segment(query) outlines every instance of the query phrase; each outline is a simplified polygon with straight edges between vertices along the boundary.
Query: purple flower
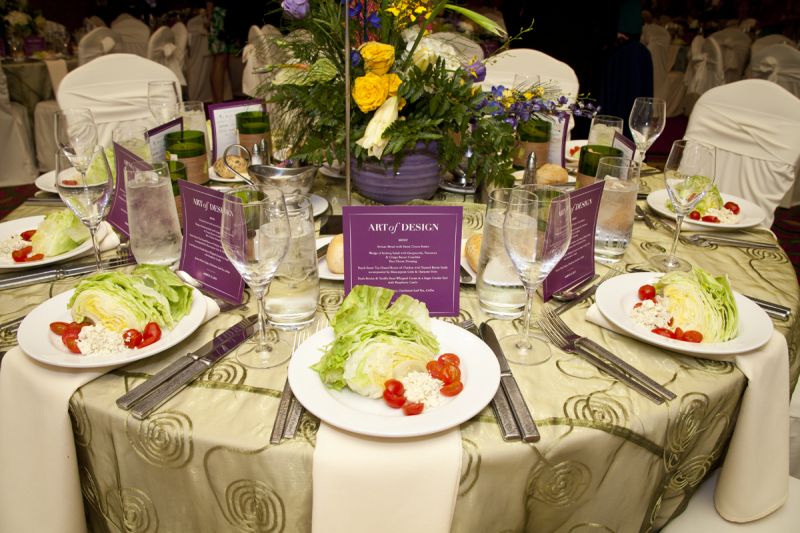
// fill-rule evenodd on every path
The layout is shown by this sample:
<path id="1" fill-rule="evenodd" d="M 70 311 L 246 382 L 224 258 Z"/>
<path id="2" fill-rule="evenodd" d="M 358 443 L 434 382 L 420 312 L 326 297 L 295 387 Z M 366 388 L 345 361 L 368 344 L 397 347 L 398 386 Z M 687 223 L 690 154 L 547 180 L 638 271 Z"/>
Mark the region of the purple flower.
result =
<path id="1" fill-rule="evenodd" d="M 282 0 L 281 6 L 289 17 L 296 19 L 303 19 L 308 15 L 310 6 L 308 0 Z"/>
<path id="2" fill-rule="evenodd" d="M 351 60 L 352 66 L 358 66 L 362 61 L 362 57 L 359 51 L 357 50 L 352 50 L 351 53 Z"/>
<path id="3" fill-rule="evenodd" d="M 568 101 L 567 97 L 563 95 L 559 97 L 558 102 L 561 105 L 565 105 Z"/>
<path id="4" fill-rule="evenodd" d="M 503 86 L 493 86 L 491 89 L 491 95 L 496 98 L 501 98 L 505 89 Z"/>
<path id="5" fill-rule="evenodd" d="M 373 13 L 368 16 L 366 22 L 371 26 L 376 29 L 380 28 L 380 18 L 377 13 Z"/>
<path id="6" fill-rule="evenodd" d="M 486 67 L 481 60 L 476 59 L 473 63 L 468 66 L 467 69 L 470 74 L 473 78 L 475 82 L 484 82 L 486 75 Z"/>
<path id="7" fill-rule="evenodd" d="M 353 7 L 349 8 L 349 14 L 350 18 L 354 19 L 359 17 L 361 13 L 362 8 L 361 4 L 356 3 Z"/>

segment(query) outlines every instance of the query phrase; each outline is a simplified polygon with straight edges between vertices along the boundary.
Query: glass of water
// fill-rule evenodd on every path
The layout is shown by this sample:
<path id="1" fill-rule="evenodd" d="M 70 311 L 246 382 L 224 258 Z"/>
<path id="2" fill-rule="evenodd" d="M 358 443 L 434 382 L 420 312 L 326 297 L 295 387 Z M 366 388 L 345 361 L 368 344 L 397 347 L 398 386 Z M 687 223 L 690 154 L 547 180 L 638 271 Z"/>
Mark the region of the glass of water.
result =
<path id="1" fill-rule="evenodd" d="M 588 139 L 588 145 L 612 146 L 615 133 L 623 133 L 623 118 L 609 115 L 597 115 L 592 118 Z"/>
<path id="2" fill-rule="evenodd" d="M 150 112 L 155 120 L 157 125 L 161 125 L 174 119 L 178 116 L 180 96 L 176 82 L 172 81 L 150 81 L 148 85 L 147 101 Z"/>
<path id="3" fill-rule="evenodd" d="M 147 139 L 147 130 L 145 126 L 138 123 L 123 123 L 114 128 L 112 132 L 112 139 L 114 143 L 118 144 L 137 156 L 146 161 L 151 159 L 150 148 Z"/>
<path id="4" fill-rule="evenodd" d="M 607 264 L 612 264 L 617 262 L 623 257 L 625 250 L 631 239 L 639 184 L 640 166 L 638 162 L 620 157 L 604 157 L 599 160 L 597 169 L 596 180 L 604 180 L 604 188 L 598 215 L 595 237 L 595 260 Z"/>
<path id="5" fill-rule="evenodd" d="M 169 169 L 166 162 L 157 162 L 152 164 L 142 163 L 125 169 L 125 186 L 131 251 L 139 264 L 173 265 L 179 261 L 183 242 Z"/>

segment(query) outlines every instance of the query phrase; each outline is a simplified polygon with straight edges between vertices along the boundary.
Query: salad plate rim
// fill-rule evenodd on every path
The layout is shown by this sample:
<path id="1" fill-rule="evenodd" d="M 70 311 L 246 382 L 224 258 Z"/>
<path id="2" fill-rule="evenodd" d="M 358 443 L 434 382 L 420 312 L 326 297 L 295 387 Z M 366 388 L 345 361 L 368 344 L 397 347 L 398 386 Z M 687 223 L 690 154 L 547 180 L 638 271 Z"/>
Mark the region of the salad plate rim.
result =
<path id="1" fill-rule="evenodd" d="M 0 272 L 7 270 L 15 270 L 40 267 L 72 258 L 92 250 L 92 240 L 88 236 L 86 240 L 76 247 L 69 251 L 55 256 L 47 257 L 37 261 L 8 264 L 0 264 Z M 43 215 L 32 216 L 0 222 L 0 241 L 5 239 L 16 233 L 20 233 L 27 229 L 17 230 L 13 230 L 12 227 L 25 227 L 28 229 L 37 229 L 38 227 L 46 217 Z M 106 234 L 98 232 L 97 238 L 98 242 L 102 241 Z"/>
<path id="2" fill-rule="evenodd" d="M 642 272 L 625 274 L 611 278 L 598 287 L 596 294 L 596 301 L 598 309 L 607 320 L 631 336 L 646 343 L 688 355 L 707 356 L 723 356 L 739 354 L 759 348 L 768 342 L 772 335 L 774 327 L 772 321 L 760 307 L 746 297 L 734 290 L 732 292 L 737 306 L 739 318 L 739 332 L 735 338 L 721 343 L 692 343 L 670 339 L 653 333 L 636 324 L 630 316 L 630 310 L 638 300 L 637 290 L 641 285 L 655 281 L 665 274 L 656 272 Z"/>
<path id="3" fill-rule="evenodd" d="M 685 216 L 683 223 L 688 230 L 690 226 L 703 229 L 736 230 L 750 228 L 758 225 L 764 220 L 765 214 L 762 208 L 749 200 L 725 193 L 720 193 L 724 202 L 731 201 L 739 204 L 740 208 L 757 211 L 759 215 L 753 215 L 747 219 L 747 222 L 738 222 L 734 224 L 716 223 L 712 223 L 692 220 Z M 675 213 L 666 208 L 666 201 L 668 194 L 666 189 L 658 189 L 648 194 L 646 201 L 648 205 L 660 215 L 675 220 L 676 216 Z"/>
<path id="4" fill-rule="evenodd" d="M 44 301 L 27 314 L 20 325 L 17 336 L 20 349 L 30 358 L 48 365 L 69 368 L 96 368 L 120 366 L 158 354 L 180 343 L 200 327 L 204 321 L 206 310 L 205 296 L 197 289 L 193 288 L 192 304 L 188 312 L 172 329 L 165 332 L 160 340 L 143 349 L 132 349 L 122 353 L 106 355 L 87 355 L 71 354 L 61 343 L 60 338 L 49 330 L 49 323 L 56 321 L 72 321 L 67 304 L 75 289 L 68 290 Z M 62 306 L 62 311 L 56 308 Z M 41 334 L 46 331 L 46 336 Z"/>
<path id="5" fill-rule="evenodd" d="M 35 179 L 34 183 L 39 190 L 46 192 L 58 194 L 58 191 L 55 184 L 55 170 L 51 170 L 40 175 Z"/>
<path id="6" fill-rule="evenodd" d="M 388 407 L 381 398 L 375 399 L 360 396 L 346 388 L 341 391 L 330 390 L 322 382 L 318 374 L 310 366 L 318 361 L 322 354 L 322 348 L 334 340 L 333 328 L 328 327 L 313 335 L 297 348 L 289 363 L 288 378 L 293 392 L 302 405 L 320 419 L 338 428 L 358 434 L 374 437 L 393 438 L 417 437 L 442 432 L 470 420 L 487 406 L 494 396 L 500 383 L 500 369 L 493 352 L 481 339 L 463 328 L 441 320 L 433 319 L 431 323 L 433 331 L 439 340 L 441 353 L 452 352 L 460 355 L 465 389 L 457 396 L 446 399 L 444 403 L 416 416 L 404 416 L 401 410 Z M 352 404 L 370 406 L 369 412 L 354 408 Z M 365 402 L 381 402 L 377 406 Z"/>

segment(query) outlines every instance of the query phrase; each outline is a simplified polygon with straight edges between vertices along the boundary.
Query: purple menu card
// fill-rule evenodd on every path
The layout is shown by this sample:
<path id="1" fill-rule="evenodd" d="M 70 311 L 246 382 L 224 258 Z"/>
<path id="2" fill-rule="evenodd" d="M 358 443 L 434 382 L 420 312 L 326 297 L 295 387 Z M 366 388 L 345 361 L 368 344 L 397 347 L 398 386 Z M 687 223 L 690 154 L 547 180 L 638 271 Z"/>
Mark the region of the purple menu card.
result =
<path id="1" fill-rule="evenodd" d="M 461 236 L 463 208 L 455 206 L 343 206 L 345 293 L 357 285 L 367 285 L 385 287 L 413 297 L 425 303 L 431 316 L 453 316 L 459 314 L 459 299 Z"/>
<path id="2" fill-rule="evenodd" d="M 569 247 L 564 256 L 544 281 L 542 289 L 544 301 L 548 301 L 553 293 L 576 285 L 593 277 L 595 272 L 594 253 L 595 233 L 599 209 L 604 187 L 604 182 L 600 181 L 589 186 L 575 190 L 570 193 L 570 199 L 572 210 L 572 233 Z"/>
<path id="3" fill-rule="evenodd" d="M 183 118 L 181 117 L 158 126 L 152 129 L 147 131 L 147 138 L 151 154 L 151 161 L 162 161 L 166 159 L 166 135 L 171 132 L 180 131 L 183 129 Z"/>
<path id="4" fill-rule="evenodd" d="M 204 186 L 191 183 L 185 180 L 179 180 L 178 184 L 181 196 L 184 222 L 184 234 L 181 257 L 179 267 L 200 282 L 207 291 L 231 302 L 241 303 L 244 285 L 243 279 L 225 254 L 221 244 L 220 234 L 223 193 Z"/>
<path id="5" fill-rule="evenodd" d="M 625 159 L 633 159 L 636 149 L 635 143 L 623 135 L 616 131 L 614 137 L 612 144 L 612 146 L 621 150 L 622 152 L 622 157 Z"/>
<path id="6" fill-rule="evenodd" d="M 212 162 L 220 158 L 227 147 L 231 145 L 239 143 L 236 122 L 236 114 L 250 111 L 260 111 L 264 110 L 264 104 L 262 100 L 253 100 L 241 100 L 208 105 L 208 111 L 211 123 L 212 141 Z"/>
<path id="7" fill-rule="evenodd" d="M 111 208 L 107 217 L 107 221 L 115 228 L 127 237 L 129 235 L 128 224 L 127 205 L 125 187 L 125 173 L 126 169 L 144 170 L 149 170 L 153 167 L 142 159 L 125 148 L 116 143 L 113 144 L 115 163 L 115 190 Z"/>

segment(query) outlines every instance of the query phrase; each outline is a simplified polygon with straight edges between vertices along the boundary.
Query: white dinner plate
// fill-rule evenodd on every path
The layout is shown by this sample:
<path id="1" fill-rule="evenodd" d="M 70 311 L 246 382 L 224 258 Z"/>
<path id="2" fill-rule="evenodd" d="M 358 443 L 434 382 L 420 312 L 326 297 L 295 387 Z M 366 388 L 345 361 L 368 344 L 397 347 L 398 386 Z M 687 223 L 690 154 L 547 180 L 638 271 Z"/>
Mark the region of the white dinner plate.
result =
<path id="1" fill-rule="evenodd" d="M 317 372 L 310 368 L 322 357 L 325 347 L 334 341 L 333 328 L 327 328 L 312 336 L 295 351 L 289 363 L 288 376 L 292 391 L 303 406 L 320 419 L 341 429 L 364 435 L 380 437 L 411 437 L 432 434 L 446 430 L 470 419 L 481 411 L 493 398 L 498 388 L 500 377 L 499 366 L 492 350 L 478 337 L 462 328 L 439 320 L 431 320 L 432 330 L 439 340 L 441 353 L 450 352 L 457 354 L 461 360 L 461 378 L 464 388 L 461 393 L 416 416 L 405 416 L 400 409 L 390 408 L 381 398 L 373 399 L 361 396 L 346 388 L 338 391 L 325 387 Z"/>
<path id="2" fill-rule="evenodd" d="M 319 172 L 325 176 L 330 178 L 339 179 L 344 179 L 345 177 L 343 173 L 344 169 L 336 162 L 333 166 L 326 163 L 319 168 Z"/>
<path id="3" fill-rule="evenodd" d="M 477 273 L 472 269 L 467 260 L 465 249 L 465 246 L 468 239 L 462 239 L 461 244 L 461 266 L 463 266 L 465 270 L 471 274 L 472 278 L 472 282 L 464 282 L 461 284 L 470 285 L 475 285 L 477 281 Z"/>
<path id="4" fill-rule="evenodd" d="M 614 277 L 606 281 L 596 291 L 596 301 L 599 309 L 605 318 L 631 335 L 647 343 L 685 354 L 704 356 L 710 356 L 742 353 L 761 347 L 772 337 L 773 323 L 764 311 L 750 300 L 737 292 L 733 292 L 739 315 L 739 332 L 735 338 L 722 343 L 691 343 L 667 338 L 653 333 L 635 323 L 629 313 L 638 300 L 638 289 L 645 284 L 651 284 L 663 275 L 659 273 L 632 273 Z"/>
<path id="5" fill-rule="evenodd" d="M 580 154 L 580 150 L 576 150 L 572 156 L 570 151 L 576 147 L 579 148 L 586 145 L 589 141 L 585 139 L 579 140 L 571 140 L 566 143 L 565 148 L 565 153 L 564 155 L 566 163 L 577 164 L 579 161 Z"/>
<path id="6" fill-rule="evenodd" d="M 9 255 L 0 257 L 0 270 L 33 268 L 65 260 L 82 254 L 92 249 L 92 242 L 90 237 L 71 251 L 56 256 L 46 257 L 41 260 L 21 263 L 14 262 L 13 258 Z M 36 229 L 46 217 L 43 216 L 33 216 L 0 223 L 0 242 L 15 234 L 19 234 L 28 230 Z M 106 225 L 101 225 L 98 230 L 97 237 L 98 243 L 104 238 L 105 234 L 103 229 Z"/>
<path id="7" fill-rule="evenodd" d="M 35 182 L 34 182 L 38 189 L 47 192 L 54 193 L 58 193 L 55 182 L 55 171 L 54 170 L 45 173 L 36 178 Z"/>
<path id="8" fill-rule="evenodd" d="M 81 368 L 95 368 L 125 364 L 157 354 L 177 344 L 189 336 L 202 324 L 206 311 L 205 297 L 195 288 L 193 295 L 192 303 L 187 315 L 178 322 L 173 329 L 163 331 L 160 340 L 142 349 L 126 349 L 118 354 L 100 355 L 87 355 L 71 354 L 63 344 L 60 337 L 49 330 L 49 324 L 56 321 L 71 322 L 72 318 L 67 304 L 75 290 L 73 289 L 45 301 L 30 312 L 20 325 L 17 336 L 20 347 L 29 357 L 46 364 L 62 367 Z"/>
<path id="9" fill-rule="evenodd" d="M 344 281 L 344 274 L 333 273 L 328 267 L 327 260 L 324 256 L 318 261 L 318 267 L 319 277 L 322 279 L 337 281 Z M 325 236 L 316 239 L 316 249 L 320 248 L 324 245 L 329 243 L 333 238 L 333 236 Z"/>
<path id="10" fill-rule="evenodd" d="M 312 193 L 309 197 L 312 205 L 313 216 L 317 217 L 322 214 L 326 211 L 329 205 L 328 201 L 323 197 Z"/>
<path id="11" fill-rule="evenodd" d="M 721 194 L 724 202 L 732 201 L 738 204 L 740 208 L 739 218 L 737 222 L 732 224 L 714 223 L 690 220 L 688 216 L 684 218 L 683 228 L 691 230 L 693 227 L 696 231 L 701 228 L 704 230 L 708 229 L 731 230 L 750 228 L 759 224 L 765 217 L 765 213 L 761 207 L 747 200 L 731 195 L 725 194 Z M 668 194 L 666 188 L 651 192 L 647 197 L 647 202 L 650 207 L 661 215 L 670 218 L 674 220 L 676 217 L 674 212 L 667 208 Z"/>
<path id="12" fill-rule="evenodd" d="M 210 179 L 216 182 L 223 183 L 242 183 L 246 181 L 238 175 L 234 173 L 234 176 L 231 178 L 223 178 L 218 175 L 215 170 L 214 166 L 210 166 L 208 170 L 209 176 Z M 243 174 L 249 177 L 249 174 L 246 172 Z"/>

